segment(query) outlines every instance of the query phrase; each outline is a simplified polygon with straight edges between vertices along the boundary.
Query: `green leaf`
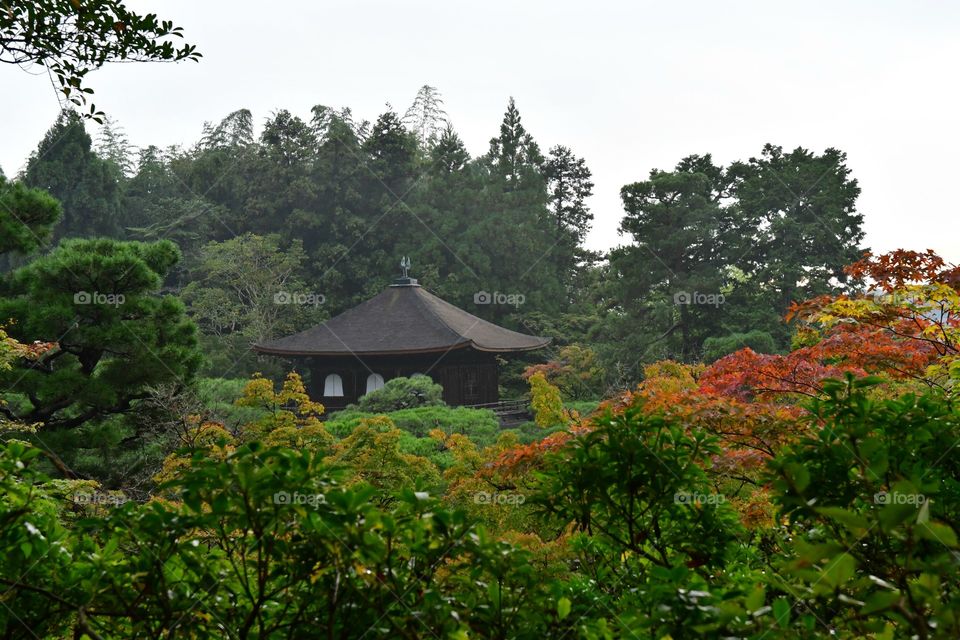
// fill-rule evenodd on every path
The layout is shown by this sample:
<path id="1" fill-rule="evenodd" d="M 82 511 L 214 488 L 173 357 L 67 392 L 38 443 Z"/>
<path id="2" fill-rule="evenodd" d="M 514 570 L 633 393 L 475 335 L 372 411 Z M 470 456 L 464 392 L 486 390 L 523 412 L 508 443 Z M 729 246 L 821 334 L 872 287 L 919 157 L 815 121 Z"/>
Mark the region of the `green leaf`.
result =
<path id="1" fill-rule="evenodd" d="M 501 606 L 501 593 L 500 586 L 496 583 L 490 583 L 487 589 L 493 610 L 499 611 Z"/>
<path id="2" fill-rule="evenodd" d="M 838 587 L 850 580 L 855 574 L 857 562 L 849 553 L 844 553 L 829 561 L 823 571 L 822 578 L 825 583 L 833 587 Z"/>
<path id="3" fill-rule="evenodd" d="M 817 513 L 831 519 L 835 520 L 851 531 L 858 532 L 869 529 L 870 525 L 869 521 L 864 517 L 849 510 L 838 507 L 822 507 L 815 509 Z"/>
<path id="4" fill-rule="evenodd" d="M 917 536 L 921 539 L 940 543 L 951 548 L 956 548 L 958 545 L 958 540 L 956 535 L 952 528 L 945 524 L 937 522 L 921 522 L 915 529 Z"/>
<path id="5" fill-rule="evenodd" d="M 790 619 L 792 606 L 787 598 L 781 597 L 773 602 L 772 607 L 775 620 L 778 626 L 784 627 L 788 626 Z"/>
<path id="6" fill-rule="evenodd" d="M 868 615 L 878 611 L 886 609 L 896 603 L 900 598 L 900 593 L 896 591 L 879 591 L 868 597 L 861 611 L 861 615 Z"/>
<path id="7" fill-rule="evenodd" d="M 801 464 L 797 463 L 790 463 L 785 466 L 785 472 L 794 485 L 797 492 L 801 493 L 809 486 L 810 480 L 810 474 L 807 468 Z"/>
<path id="8" fill-rule="evenodd" d="M 758 586 L 748 596 L 745 603 L 747 610 L 751 612 L 758 610 L 765 604 L 765 588 L 762 586 Z"/>
<path id="9" fill-rule="evenodd" d="M 879 511 L 878 518 L 884 530 L 889 531 L 911 518 L 917 511 L 917 506 L 910 504 L 888 504 Z"/>
<path id="10" fill-rule="evenodd" d="M 562 620 L 566 618 L 569 614 L 571 610 L 571 601 L 565 597 L 561 597 L 557 602 L 557 614 L 559 619 Z"/>
<path id="11" fill-rule="evenodd" d="M 867 464 L 867 469 L 870 475 L 869 479 L 872 481 L 877 481 L 881 479 L 889 468 L 889 462 L 888 453 L 881 439 L 877 437 L 872 437 L 866 439 L 860 446 L 860 451 L 862 458 Z"/>

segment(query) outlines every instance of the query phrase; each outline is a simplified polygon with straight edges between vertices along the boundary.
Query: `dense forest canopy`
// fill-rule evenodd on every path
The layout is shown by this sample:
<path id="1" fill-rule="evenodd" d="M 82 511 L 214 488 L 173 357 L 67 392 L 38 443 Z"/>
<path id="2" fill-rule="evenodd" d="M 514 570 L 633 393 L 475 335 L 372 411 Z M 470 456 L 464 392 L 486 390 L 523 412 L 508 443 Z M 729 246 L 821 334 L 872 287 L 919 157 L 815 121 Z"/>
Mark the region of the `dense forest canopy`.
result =
<path id="1" fill-rule="evenodd" d="M 511 98 L 489 149 L 472 156 L 458 136 L 437 89 L 425 85 L 403 115 L 390 109 L 371 122 L 355 116 L 349 108 L 314 107 L 306 120 L 283 109 L 268 116 L 258 128 L 251 113 L 240 108 L 217 123 L 205 123 L 198 141 L 188 148 L 133 147 L 118 123 L 107 120 L 94 143 L 82 119 L 65 111 L 40 143 L 22 176 L 25 185 L 46 190 L 65 206 L 53 238 L 98 237 L 143 241 L 171 240 L 184 256 L 165 278 L 164 289 L 179 292 L 207 347 L 206 374 L 249 374 L 266 366 L 248 351 L 253 342 L 276 337 L 342 311 L 375 294 L 394 278 L 400 256 L 410 256 L 420 282 L 442 297 L 478 315 L 527 332 L 554 336 L 556 345 L 584 344 L 600 356 L 612 387 L 630 386 L 643 363 L 668 358 L 691 362 L 748 344 L 774 352 L 788 347 L 790 330 L 781 319 L 791 302 L 845 288 L 843 268 L 862 253 L 862 217 L 855 207 L 859 189 L 840 150 L 818 152 L 767 145 L 753 158 L 719 167 L 708 154 L 683 157 L 672 170 L 654 170 L 648 178 L 623 187 L 622 245 L 603 255 L 583 247 L 593 216 L 588 204 L 593 187 L 588 162 L 560 143 L 543 152 Z M 273 295 L 284 290 L 324 304 L 276 306 Z M 505 294 L 484 305 L 474 302 L 480 292 Z"/>

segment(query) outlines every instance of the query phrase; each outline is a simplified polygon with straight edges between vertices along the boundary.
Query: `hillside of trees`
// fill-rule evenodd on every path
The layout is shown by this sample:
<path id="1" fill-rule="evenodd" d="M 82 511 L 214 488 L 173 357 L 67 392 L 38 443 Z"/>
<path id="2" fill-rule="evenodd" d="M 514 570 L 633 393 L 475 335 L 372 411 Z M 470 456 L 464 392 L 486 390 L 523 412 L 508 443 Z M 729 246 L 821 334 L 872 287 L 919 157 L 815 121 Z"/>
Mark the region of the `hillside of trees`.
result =
<path id="1" fill-rule="evenodd" d="M 528 131 L 513 100 L 509 100 L 499 131 L 482 154 L 471 155 L 451 125 L 438 90 L 424 86 L 404 114 L 388 110 L 371 122 L 355 117 L 350 110 L 317 105 L 306 120 L 282 109 L 266 118 L 256 136 L 253 114 L 241 109 L 203 127 L 199 140 L 188 148 L 133 147 L 120 126 L 107 120 L 94 142 L 81 117 L 65 111 L 40 143 L 21 176 L 24 185 L 45 190 L 61 202 L 65 212 L 51 239 L 100 237 L 146 242 L 173 241 L 183 256 L 163 279 L 163 290 L 177 292 L 197 326 L 207 357 L 203 371 L 210 376 L 247 375 L 272 365 L 255 360 L 250 344 L 284 335 L 340 312 L 377 293 L 397 275 L 400 256 L 410 256 L 420 283 L 445 299 L 480 316 L 525 332 L 554 336 L 556 346 L 577 345 L 593 352 L 604 369 L 606 389 L 625 389 L 640 379 L 641 365 L 665 358 L 686 362 L 715 358 L 743 345 L 778 353 L 789 346 L 790 330 L 781 318 L 793 301 L 846 290 L 844 267 L 862 255 L 862 217 L 855 206 L 860 191 L 841 151 L 814 152 L 767 145 L 755 157 L 718 167 L 708 153 L 690 156 L 623 187 L 622 245 L 603 255 L 583 247 L 593 216 L 588 204 L 593 187 L 588 163 L 562 144 L 541 147 Z M 482 291 L 512 294 L 523 304 L 475 304 L 474 295 Z M 277 306 L 273 296 L 280 291 L 299 293 L 313 304 Z"/>

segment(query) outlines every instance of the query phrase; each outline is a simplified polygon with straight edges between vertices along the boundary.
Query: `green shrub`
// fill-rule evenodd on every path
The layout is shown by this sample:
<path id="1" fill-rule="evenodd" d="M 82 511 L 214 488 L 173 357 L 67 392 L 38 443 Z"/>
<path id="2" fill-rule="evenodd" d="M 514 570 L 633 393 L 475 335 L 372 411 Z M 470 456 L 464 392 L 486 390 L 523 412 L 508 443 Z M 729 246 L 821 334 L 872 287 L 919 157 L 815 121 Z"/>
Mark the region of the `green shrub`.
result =
<path id="1" fill-rule="evenodd" d="M 242 447 L 223 460 L 195 458 L 169 487 L 183 502 L 159 501 L 141 505 L 129 503 L 80 522 L 70 531 L 57 521 L 55 506 L 34 486 L 39 479 L 30 468 L 42 451 L 14 443 L 0 447 L 0 580 L 4 580 L 4 606 L 0 608 L 0 632 L 8 638 L 150 638 L 182 636 L 201 639 L 238 638 L 316 637 L 316 629 L 326 629 L 333 637 L 358 639 L 422 637 L 427 630 L 439 637 L 546 637 L 574 632 L 576 620 L 562 621 L 556 613 L 556 598 L 532 570 L 525 554 L 476 529 L 463 513 L 450 512 L 429 495 L 405 490 L 387 511 L 372 500 L 375 492 L 367 485 L 342 486 L 333 471 L 310 454 L 283 448 Z M 502 610 L 516 611 L 519 615 L 504 616 Z"/>
<path id="2" fill-rule="evenodd" d="M 705 340 L 703 346 L 703 359 L 707 364 L 746 347 L 750 348 L 755 352 L 768 354 L 776 352 L 776 345 L 774 339 L 769 333 L 758 330 L 753 330 L 746 333 L 734 333 L 721 337 L 710 337 Z"/>
<path id="3" fill-rule="evenodd" d="M 432 406 L 425 406 L 386 412 L 374 412 L 349 409 L 332 414 L 326 424 L 329 431 L 341 437 L 348 434 L 361 419 L 379 415 L 387 415 L 401 429 L 417 437 L 425 437 L 434 429 L 441 429 L 448 433 L 461 433 L 473 437 L 493 434 L 498 428 L 498 423 L 494 413 L 489 410 L 464 407 Z"/>
<path id="4" fill-rule="evenodd" d="M 201 378 L 195 384 L 196 396 L 211 413 L 211 418 L 231 427 L 254 422 L 264 417 L 268 412 L 264 409 L 247 406 L 238 406 L 235 401 L 244 395 L 244 389 L 249 379 Z"/>
<path id="5" fill-rule="evenodd" d="M 829 399 L 814 403 L 812 421 L 821 428 L 771 461 L 774 497 L 791 524 L 778 567 L 788 579 L 785 598 L 803 592 L 805 606 L 814 616 L 823 637 L 834 627 L 846 628 L 849 637 L 960 638 L 960 537 L 960 460 L 954 450 L 960 440 L 960 412 L 939 394 L 873 401 L 865 391 L 880 379 L 848 377 L 845 382 L 828 381 L 823 385 Z"/>
<path id="6" fill-rule="evenodd" d="M 596 411 L 600 403 L 599 401 L 591 400 L 585 400 L 581 401 L 569 401 L 564 403 L 564 408 L 571 411 L 575 411 L 583 417 L 589 416 Z"/>
<path id="7" fill-rule="evenodd" d="M 386 414 L 405 435 L 400 441 L 400 447 L 403 452 L 427 457 L 441 468 L 446 468 L 452 461 L 449 453 L 438 450 L 436 442 L 428 437 L 431 431 L 438 429 L 448 434 L 465 434 L 480 448 L 493 445 L 501 432 L 494 413 L 490 410 L 444 406 L 427 406 L 393 411 Z M 348 409 L 334 414 L 325 424 L 328 431 L 339 438 L 346 438 L 362 420 L 370 418 L 379 414 Z M 530 438 L 544 436 L 542 430 Z"/>
<path id="8" fill-rule="evenodd" d="M 410 378 L 403 377 L 391 379 L 380 389 L 367 394 L 361 398 L 353 408 L 366 412 L 381 413 L 419 406 L 443 405 L 442 386 L 434 382 L 426 375 L 415 375 Z"/>
<path id="9" fill-rule="evenodd" d="M 567 426 L 559 426 L 548 428 L 544 428 L 537 426 L 533 420 L 520 424 L 508 429 L 504 429 L 499 432 L 500 434 L 511 433 L 515 434 L 517 438 L 517 442 L 522 445 L 530 444 L 542 440 L 550 435 L 567 430 Z"/>

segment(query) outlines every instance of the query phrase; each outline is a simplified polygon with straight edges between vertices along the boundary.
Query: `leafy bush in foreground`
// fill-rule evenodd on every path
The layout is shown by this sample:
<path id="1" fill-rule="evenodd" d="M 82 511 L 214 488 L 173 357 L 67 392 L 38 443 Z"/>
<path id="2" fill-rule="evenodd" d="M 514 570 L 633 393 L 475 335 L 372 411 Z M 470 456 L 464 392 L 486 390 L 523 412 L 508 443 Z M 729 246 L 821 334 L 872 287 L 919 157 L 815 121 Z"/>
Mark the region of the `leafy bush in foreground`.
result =
<path id="1" fill-rule="evenodd" d="M 795 541 L 781 560 L 786 592 L 804 594 L 804 608 L 818 620 L 849 630 L 858 637 L 889 637 L 894 630 L 897 637 L 960 637 L 960 545 L 957 534 L 960 523 L 960 461 L 953 451 L 960 441 L 960 413 L 937 396 L 906 396 L 881 403 L 870 402 L 860 390 L 878 383 L 879 379 L 850 379 L 845 385 L 835 381 L 824 384 L 829 399 L 813 404 L 814 417 L 824 426 L 773 461 L 777 504 L 790 519 Z"/>
<path id="2" fill-rule="evenodd" d="M 524 554 L 471 527 L 462 514 L 446 512 L 429 496 L 405 492 L 390 512 L 371 503 L 372 488 L 345 488 L 312 456 L 285 449 L 241 448 L 225 460 L 196 459 L 183 475 L 165 487 L 178 491 L 183 503 L 156 501 L 143 505 L 127 503 L 103 517 L 85 520 L 70 532 L 58 523 L 47 497 L 24 481 L 37 481 L 29 467 L 39 450 L 8 444 L 0 458 L 0 485 L 3 489 L 0 575 L 6 585 L 5 607 L 0 608 L 0 628 L 12 637 L 55 637 L 73 632 L 101 638 L 152 638 L 185 635 L 195 638 L 312 638 L 320 628 L 339 638 L 419 638 L 431 631 L 445 637 L 473 630 L 531 636 L 571 630 L 570 623 L 561 623 L 546 589 L 529 570 Z"/>
<path id="3" fill-rule="evenodd" d="M 385 417 L 368 419 L 350 442 L 341 442 L 332 467 L 311 451 L 264 447 L 255 442 L 211 456 L 199 450 L 177 468 L 152 502 L 118 506 L 65 504 L 64 496 L 98 489 L 90 481 L 49 483 L 34 470 L 40 450 L 15 441 L 0 447 L 0 578 L 4 591 L 0 630 L 2 637 L 197 638 L 308 638 L 324 632 L 333 637 L 546 638 L 954 638 L 958 636 L 960 469 L 951 451 L 960 440 L 960 413 L 940 394 L 874 400 L 867 390 L 874 380 L 825 381 L 826 398 L 811 405 L 810 433 L 773 456 L 766 479 L 781 516 L 770 525 L 745 527 L 716 484 L 717 436 L 675 417 L 630 406 L 596 418 L 586 430 L 554 441 L 530 483 L 523 485 L 454 433 L 442 441 L 458 449 L 457 482 L 465 499 L 494 482 L 486 503 L 451 511 L 425 492 L 409 490 L 412 480 L 382 476 L 404 460 L 376 437 L 398 433 Z M 514 530 L 489 533 L 475 520 L 535 524 L 543 537 Z M 523 507 L 522 517 L 482 517 L 483 509 L 506 511 Z M 526 500 L 509 502 L 523 488 Z"/>

